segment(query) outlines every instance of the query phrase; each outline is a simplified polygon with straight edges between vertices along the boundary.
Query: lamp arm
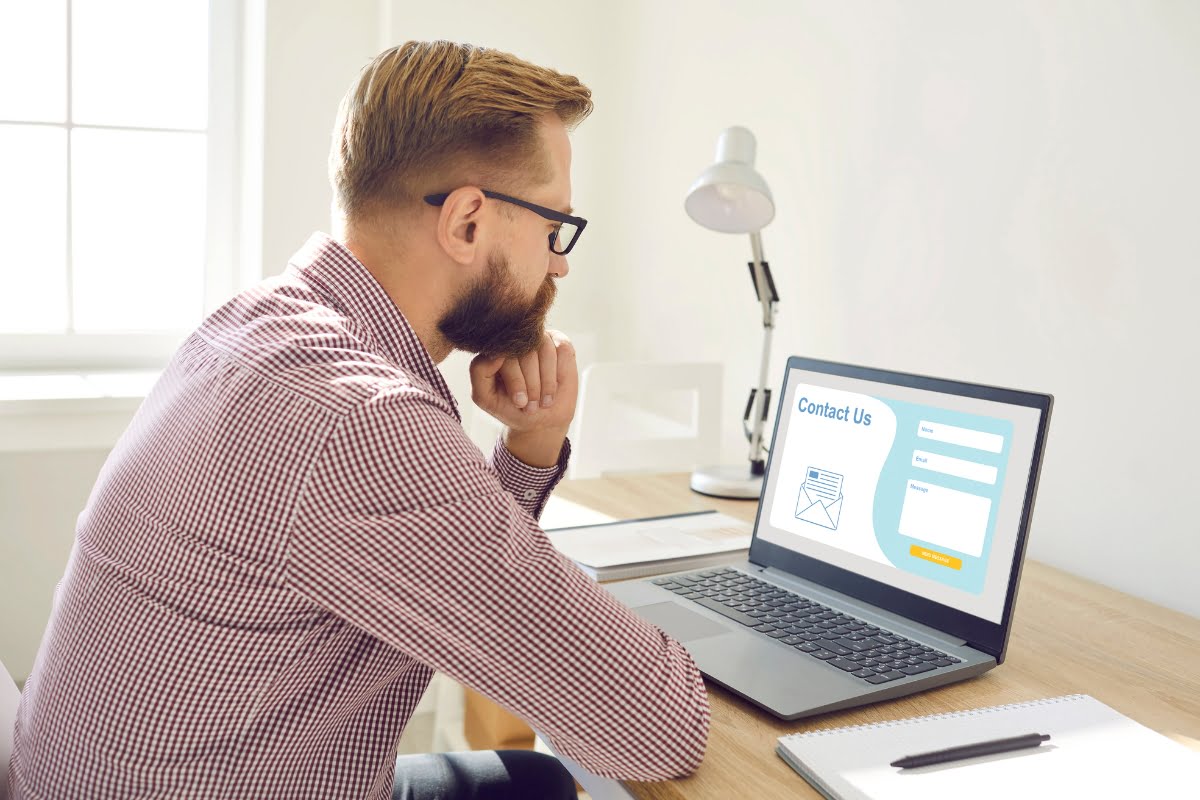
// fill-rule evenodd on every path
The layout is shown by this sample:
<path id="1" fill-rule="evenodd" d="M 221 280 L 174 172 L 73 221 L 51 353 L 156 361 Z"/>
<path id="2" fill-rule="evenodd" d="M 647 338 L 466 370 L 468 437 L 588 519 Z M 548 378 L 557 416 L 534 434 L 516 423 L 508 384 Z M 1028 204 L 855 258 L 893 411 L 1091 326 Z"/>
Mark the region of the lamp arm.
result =
<path id="1" fill-rule="evenodd" d="M 752 422 L 749 457 L 752 475 L 762 475 L 766 471 L 763 456 L 763 431 L 768 409 L 767 379 L 774 322 L 775 306 L 778 299 L 768 265 L 764 258 L 760 232 L 750 233 L 753 256 L 751 267 L 756 293 L 762 305 L 764 337 L 757 388 L 753 395 Z"/>

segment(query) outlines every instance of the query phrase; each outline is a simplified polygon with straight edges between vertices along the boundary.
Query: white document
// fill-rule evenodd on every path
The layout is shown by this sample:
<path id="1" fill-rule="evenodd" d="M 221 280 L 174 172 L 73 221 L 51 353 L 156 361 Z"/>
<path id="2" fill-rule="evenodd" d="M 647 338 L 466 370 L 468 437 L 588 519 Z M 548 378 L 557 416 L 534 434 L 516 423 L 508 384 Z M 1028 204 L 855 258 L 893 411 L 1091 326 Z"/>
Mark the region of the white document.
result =
<path id="1" fill-rule="evenodd" d="M 551 543 L 562 553 L 578 563 L 595 568 L 733 552 L 749 548 L 752 532 L 751 524 L 721 513 L 699 513 L 546 531 Z"/>
<path id="2" fill-rule="evenodd" d="M 1126 717 L 1088 695 L 1071 696 L 859 726 L 821 730 L 779 738 L 777 753 L 821 792 L 836 800 L 930 800 L 934 798 L 959 798 L 973 800 L 1028 798 L 1190 797 L 1200 773 L 1200 755 Z M 891 768 L 890 763 L 906 756 L 1030 733 L 1048 734 L 1051 739 L 1038 747 L 912 769 Z"/>

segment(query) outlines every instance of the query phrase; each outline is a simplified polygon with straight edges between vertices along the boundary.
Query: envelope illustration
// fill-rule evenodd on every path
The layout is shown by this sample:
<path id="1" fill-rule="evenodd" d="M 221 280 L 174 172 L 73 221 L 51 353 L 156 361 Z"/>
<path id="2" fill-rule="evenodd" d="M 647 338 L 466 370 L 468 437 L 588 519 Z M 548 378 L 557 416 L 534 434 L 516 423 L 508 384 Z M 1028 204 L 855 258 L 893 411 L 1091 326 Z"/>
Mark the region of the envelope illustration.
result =
<path id="1" fill-rule="evenodd" d="M 833 530 L 837 530 L 843 503 L 843 497 L 841 491 L 843 476 L 821 469 L 810 467 L 799 494 L 795 514 L 797 519 Z"/>

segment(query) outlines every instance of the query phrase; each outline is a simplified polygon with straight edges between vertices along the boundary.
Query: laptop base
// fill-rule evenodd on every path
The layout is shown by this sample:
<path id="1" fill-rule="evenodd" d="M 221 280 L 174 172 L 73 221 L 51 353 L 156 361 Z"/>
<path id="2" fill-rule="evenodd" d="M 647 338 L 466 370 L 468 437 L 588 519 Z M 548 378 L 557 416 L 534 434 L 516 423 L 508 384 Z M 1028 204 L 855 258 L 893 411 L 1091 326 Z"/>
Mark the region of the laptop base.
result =
<path id="1" fill-rule="evenodd" d="M 953 654 L 961 662 L 947 668 L 911 676 L 880 685 L 872 685 L 776 639 L 772 639 L 648 581 L 633 581 L 609 586 L 611 593 L 648 621 L 663 629 L 686 646 L 701 672 L 711 680 L 783 720 L 794 720 L 900 697 L 973 677 L 996 667 L 995 658 L 963 645 L 956 646 L 931 638 L 928 643 Z M 735 566 L 741 573 L 754 577 L 767 578 L 758 566 L 745 562 Z M 891 629 L 887 617 L 874 618 L 857 606 L 851 613 Z M 779 586 L 790 592 L 793 587 Z"/>

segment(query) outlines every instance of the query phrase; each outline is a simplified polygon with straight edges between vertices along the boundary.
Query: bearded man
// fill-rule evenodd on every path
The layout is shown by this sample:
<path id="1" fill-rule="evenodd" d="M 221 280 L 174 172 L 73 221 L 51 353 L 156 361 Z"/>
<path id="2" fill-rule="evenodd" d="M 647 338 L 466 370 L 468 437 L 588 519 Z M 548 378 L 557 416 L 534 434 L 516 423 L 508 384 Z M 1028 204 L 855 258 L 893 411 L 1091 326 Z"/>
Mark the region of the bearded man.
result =
<path id="1" fill-rule="evenodd" d="M 591 112 L 590 92 L 578 80 L 492 50 L 443 42 L 411 42 L 384 52 L 366 67 L 341 104 L 330 158 L 339 222 L 333 236 L 317 234 L 292 258 L 285 272 L 238 296 L 208 318 L 181 346 L 111 454 L 78 521 L 76 544 L 19 714 L 10 782 L 15 799 L 212 798 L 574 797 L 573 783 L 555 759 L 530 753 L 478 753 L 395 758 L 396 743 L 436 669 L 524 717 L 563 754 L 595 773 L 617 779 L 660 780 L 688 773 L 702 758 L 710 715 L 703 682 L 686 649 L 624 607 L 551 547 L 536 520 L 567 462 L 578 380 L 572 345 L 543 322 L 586 223 L 571 210 L 569 129 Z M 477 353 L 470 367 L 474 402 L 506 426 L 488 458 L 464 434 L 455 402 L 436 366 L 455 349 Z"/>

